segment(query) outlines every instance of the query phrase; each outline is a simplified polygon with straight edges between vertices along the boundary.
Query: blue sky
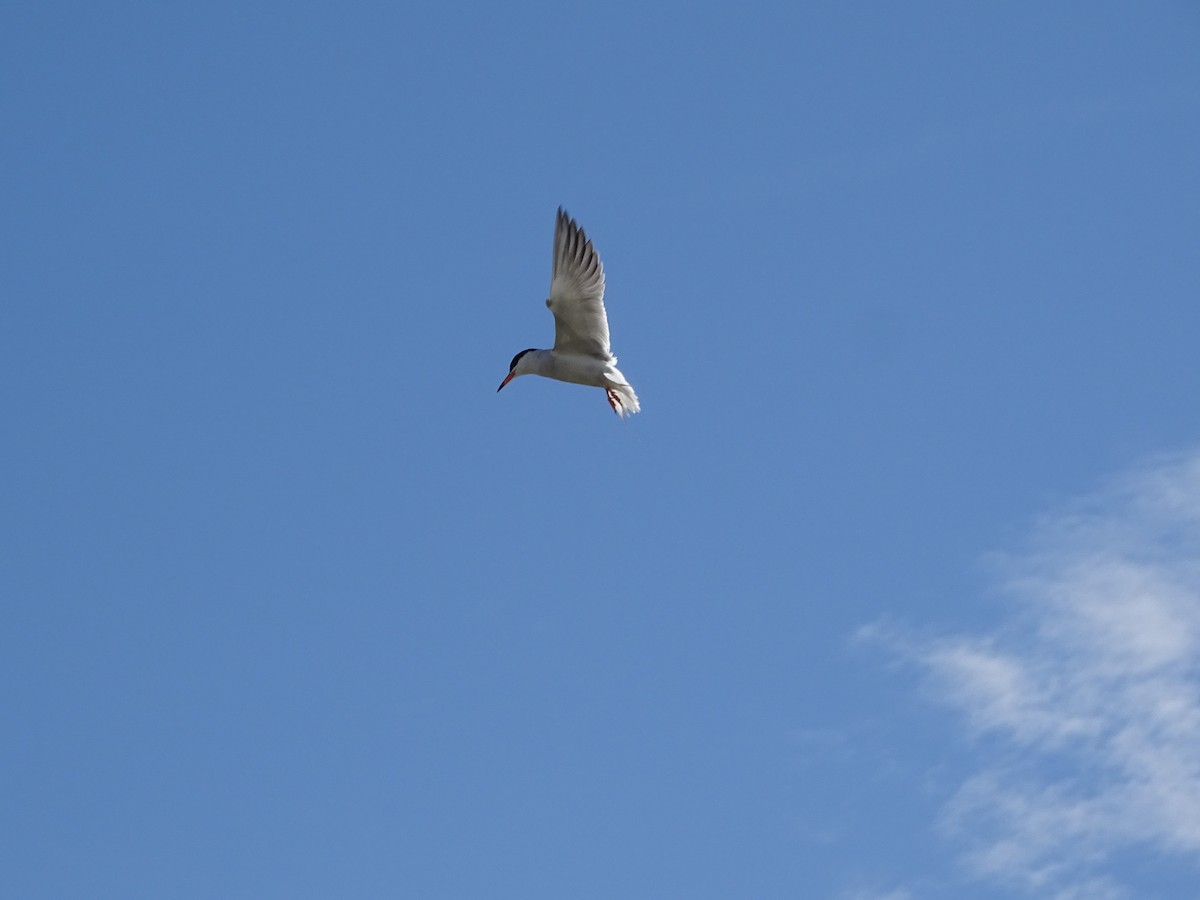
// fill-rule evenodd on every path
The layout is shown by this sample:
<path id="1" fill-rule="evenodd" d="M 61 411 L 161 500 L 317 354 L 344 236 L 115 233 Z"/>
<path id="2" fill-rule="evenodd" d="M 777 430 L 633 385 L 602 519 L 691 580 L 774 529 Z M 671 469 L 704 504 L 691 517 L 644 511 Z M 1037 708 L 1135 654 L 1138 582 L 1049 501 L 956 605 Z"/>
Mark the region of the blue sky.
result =
<path id="1" fill-rule="evenodd" d="M 0 16 L 0 384 L 3 392 L 0 677 L 0 894 L 7 897 L 731 897 L 920 900 L 947 898 L 1193 898 L 1200 879 L 1200 416 L 1200 15 L 1192 3 L 520 4 L 10 4 Z M 546 308 L 554 208 L 577 216 L 605 259 L 612 340 L 644 411 L 622 426 L 597 390 L 530 378 L 494 393 L 514 352 L 553 340 Z"/>

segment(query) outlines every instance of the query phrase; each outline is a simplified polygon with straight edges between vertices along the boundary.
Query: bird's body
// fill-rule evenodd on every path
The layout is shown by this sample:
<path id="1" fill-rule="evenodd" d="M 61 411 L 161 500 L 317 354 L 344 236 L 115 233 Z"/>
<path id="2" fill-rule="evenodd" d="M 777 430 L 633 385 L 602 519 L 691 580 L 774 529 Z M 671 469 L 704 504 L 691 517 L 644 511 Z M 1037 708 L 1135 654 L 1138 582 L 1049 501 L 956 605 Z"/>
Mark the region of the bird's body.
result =
<path id="1" fill-rule="evenodd" d="M 520 375 L 533 374 L 567 382 L 604 388 L 611 407 L 622 419 L 640 410 L 639 401 L 631 385 L 616 366 L 617 360 L 611 351 L 607 318 L 603 302 L 605 282 L 603 268 L 599 256 L 583 231 L 560 207 L 556 221 L 551 289 L 546 304 L 555 317 L 555 343 L 553 349 L 533 349 L 521 351 L 511 360 L 509 373 L 498 390 Z"/>

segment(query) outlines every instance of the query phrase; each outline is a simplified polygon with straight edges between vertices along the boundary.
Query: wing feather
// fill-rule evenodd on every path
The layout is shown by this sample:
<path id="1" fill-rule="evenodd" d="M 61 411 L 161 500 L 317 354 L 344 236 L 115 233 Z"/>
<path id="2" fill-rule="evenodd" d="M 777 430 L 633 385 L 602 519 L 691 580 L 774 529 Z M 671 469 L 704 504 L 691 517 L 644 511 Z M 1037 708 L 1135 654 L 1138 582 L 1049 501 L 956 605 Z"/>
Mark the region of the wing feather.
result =
<path id="1" fill-rule="evenodd" d="M 552 281 L 547 305 L 554 315 L 556 332 L 554 350 L 558 353 L 587 355 L 607 360 L 612 359 L 608 323 L 603 300 L 605 283 L 603 268 L 599 255 L 581 227 L 560 207 L 557 213 L 553 252 Z"/>

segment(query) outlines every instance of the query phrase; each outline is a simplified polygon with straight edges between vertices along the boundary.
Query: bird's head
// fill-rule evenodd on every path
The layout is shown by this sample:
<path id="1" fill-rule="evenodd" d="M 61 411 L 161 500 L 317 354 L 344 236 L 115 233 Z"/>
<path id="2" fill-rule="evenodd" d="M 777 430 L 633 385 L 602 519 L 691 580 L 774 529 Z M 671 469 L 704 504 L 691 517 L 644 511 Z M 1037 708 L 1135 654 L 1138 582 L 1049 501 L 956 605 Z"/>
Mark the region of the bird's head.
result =
<path id="1" fill-rule="evenodd" d="M 526 359 L 527 354 L 533 352 L 533 347 L 519 352 L 515 355 L 510 363 L 509 373 L 497 389 L 497 393 L 512 380 L 519 375 L 528 374 L 533 371 L 529 364 L 530 360 Z"/>

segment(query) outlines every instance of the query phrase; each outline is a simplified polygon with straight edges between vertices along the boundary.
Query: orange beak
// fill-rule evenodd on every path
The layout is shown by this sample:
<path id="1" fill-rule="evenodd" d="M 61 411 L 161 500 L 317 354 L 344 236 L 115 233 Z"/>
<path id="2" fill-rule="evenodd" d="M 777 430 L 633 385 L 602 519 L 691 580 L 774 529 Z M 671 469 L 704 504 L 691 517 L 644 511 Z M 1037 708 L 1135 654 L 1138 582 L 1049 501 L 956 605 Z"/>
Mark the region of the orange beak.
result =
<path id="1" fill-rule="evenodd" d="M 508 376 L 504 379 L 497 390 L 497 393 L 505 386 L 515 377 L 514 373 L 510 372 Z"/>

